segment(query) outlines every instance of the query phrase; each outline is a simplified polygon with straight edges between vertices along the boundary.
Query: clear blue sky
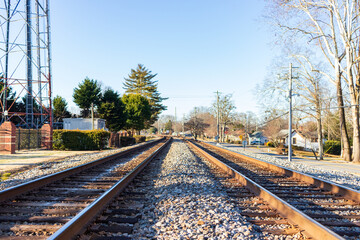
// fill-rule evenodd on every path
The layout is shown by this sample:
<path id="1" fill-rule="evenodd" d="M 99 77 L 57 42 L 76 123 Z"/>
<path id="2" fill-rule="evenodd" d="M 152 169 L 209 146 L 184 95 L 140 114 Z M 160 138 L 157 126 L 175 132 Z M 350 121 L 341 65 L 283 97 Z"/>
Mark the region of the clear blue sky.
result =
<path id="1" fill-rule="evenodd" d="M 232 93 L 238 112 L 251 110 L 256 112 L 256 100 L 253 94 L 254 87 L 263 80 L 272 57 L 271 36 L 261 17 L 264 11 L 264 0 L 181 0 L 176 1 L 166 0 L 101 0 L 62 0 L 60 1 L 51 1 L 51 11 L 53 74 L 53 96 L 60 95 L 66 98 L 69 104 L 70 110 L 74 111 L 75 105 L 72 101 L 73 89 L 87 76 L 101 82 L 105 86 L 109 86 L 123 94 L 123 79 L 139 63 L 143 64 L 154 73 L 158 73 L 158 88 L 164 97 L 170 98 L 163 103 L 169 107 L 164 113 L 173 115 L 176 107 L 178 117 L 188 113 L 194 106 L 210 106 L 215 97 L 214 92 L 218 90 L 223 93 Z"/>

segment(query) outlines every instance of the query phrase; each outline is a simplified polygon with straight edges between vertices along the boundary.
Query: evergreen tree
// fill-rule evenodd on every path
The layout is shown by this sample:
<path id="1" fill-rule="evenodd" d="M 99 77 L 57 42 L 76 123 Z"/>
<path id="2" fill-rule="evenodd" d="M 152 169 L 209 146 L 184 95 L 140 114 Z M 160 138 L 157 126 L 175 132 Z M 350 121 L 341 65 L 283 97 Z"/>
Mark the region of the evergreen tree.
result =
<path id="1" fill-rule="evenodd" d="M 4 91 L 3 91 L 5 83 L 4 84 L 4 79 L 1 75 L 0 77 L 0 100 L 2 104 L 0 105 L 2 106 L 4 98 L 4 94 L 6 93 L 7 99 L 6 97 L 8 107 L 12 105 L 15 100 L 15 96 L 16 94 L 11 87 L 6 87 L 8 88 Z M 11 111 L 11 109 L 7 109 L 10 111 Z M 12 111 L 14 111 L 13 108 Z M 2 112 L 2 109 L 1 110 Z"/>
<path id="2" fill-rule="evenodd" d="M 131 131 L 137 130 L 139 131 L 145 128 L 145 122 L 149 120 L 151 116 L 151 107 L 148 100 L 144 97 L 139 94 L 126 94 L 128 95 L 123 95 L 122 100 L 125 105 L 125 111 L 127 114 L 126 127 L 127 129 L 131 129 Z"/>
<path id="3" fill-rule="evenodd" d="M 163 111 L 168 108 L 160 103 L 168 98 L 162 98 L 159 93 L 157 89 L 157 82 L 159 81 L 153 79 L 158 75 L 153 73 L 147 69 L 142 65 L 138 63 L 137 70 L 131 69 L 131 72 L 125 80 L 124 84 L 124 88 L 128 94 L 139 94 L 147 98 L 150 104 L 151 108 L 151 116 L 149 120 L 145 122 L 145 127 L 148 128 L 158 119 L 159 114 Z"/>
<path id="4" fill-rule="evenodd" d="M 119 131 L 124 128 L 126 121 L 127 117 L 124 104 L 121 100 L 119 94 L 115 91 L 111 89 L 106 89 L 101 99 L 101 103 L 99 104 L 98 111 L 100 117 L 106 120 L 106 126 L 111 132 L 115 132 Z"/>
<path id="5" fill-rule="evenodd" d="M 1 97 L 0 100 L 3 101 L 3 93 L 4 95 L 6 91 L 7 101 L 13 101 L 15 97 L 16 93 L 14 92 L 13 91 L 11 87 L 7 87 L 7 90 L 5 91 L 3 91 L 5 83 L 4 84 L 4 79 L 1 75 L 0 78 L 0 94 L 1 92 L 0 97 Z"/>
<path id="6" fill-rule="evenodd" d="M 65 118 L 71 117 L 71 115 L 67 108 L 68 103 L 66 101 L 63 97 L 57 95 L 53 100 L 53 108 L 54 122 L 62 122 L 64 117 Z"/>
<path id="7" fill-rule="evenodd" d="M 95 80 L 87 78 L 85 78 L 83 82 L 78 85 L 78 88 L 76 88 L 75 87 L 73 97 L 75 105 L 76 104 L 82 109 L 81 113 L 82 117 L 89 117 L 90 113 L 91 104 L 97 105 L 100 103 L 101 93 L 101 88 L 99 83 Z"/>
<path id="8" fill-rule="evenodd" d="M 15 101 L 15 96 L 16 94 L 11 87 L 8 87 L 5 91 L 4 88 L 4 80 L 3 76 L 0 76 L 0 106 L 1 106 L 0 110 L 2 119 L 1 118 L 0 125 L 2 121 L 5 121 L 4 117 L 6 117 L 2 114 L 4 107 L 4 94 L 6 94 L 7 109 L 4 109 L 9 111 L 7 112 L 16 112 L 18 104 Z M 18 116 L 16 116 L 11 119 L 11 121 L 15 124 L 16 124 L 20 121 Z"/>
<path id="9" fill-rule="evenodd" d="M 165 130 L 171 132 L 173 129 L 173 124 L 171 120 L 167 120 L 169 121 L 165 124 Z"/>

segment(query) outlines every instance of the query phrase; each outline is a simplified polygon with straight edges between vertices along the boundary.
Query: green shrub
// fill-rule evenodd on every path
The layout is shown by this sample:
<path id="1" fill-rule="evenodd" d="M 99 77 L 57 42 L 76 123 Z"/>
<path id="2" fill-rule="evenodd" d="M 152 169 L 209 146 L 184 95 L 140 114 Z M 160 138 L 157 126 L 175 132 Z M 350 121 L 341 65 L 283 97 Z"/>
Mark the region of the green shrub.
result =
<path id="1" fill-rule="evenodd" d="M 340 155 L 341 153 L 341 143 L 342 142 L 333 140 L 329 140 L 325 142 L 324 147 L 324 153 L 332 154 L 336 155 Z"/>
<path id="2" fill-rule="evenodd" d="M 4 174 L 0 174 L 1 178 L 0 177 L 1 180 L 0 181 L 4 181 L 8 179 L 11 175 L 11 173 L 2 173 Z"/>
<path id="3" fill-rule="evenodd" d="M 110 135 L 110 133 L 104 130 L 54 130 L 53 135 L 53 148 L 56 150 L 98 150 L 103 149 L 107 146 Z"/>
<path id="4" fill-rule="evenodd" d="M 135 144 L 135 139 L 134 137 L 122 136 L 120 138 L 120 146 L 122 147 L 131 145 Z"/>
<path id="5" fill-rule="evenodd" d="M 266 146 L 271 147 L 275 147 L 275 146 L 274 142 L 270 141 L 266 143 Z"/>
<path id="6" fill-rule="evenodd" d="M 138 135 L 133 138 L 135 138 L 135 142 L 137 143 L 141 143 L 146 141 L 146 137 L 144 136 Z"/>

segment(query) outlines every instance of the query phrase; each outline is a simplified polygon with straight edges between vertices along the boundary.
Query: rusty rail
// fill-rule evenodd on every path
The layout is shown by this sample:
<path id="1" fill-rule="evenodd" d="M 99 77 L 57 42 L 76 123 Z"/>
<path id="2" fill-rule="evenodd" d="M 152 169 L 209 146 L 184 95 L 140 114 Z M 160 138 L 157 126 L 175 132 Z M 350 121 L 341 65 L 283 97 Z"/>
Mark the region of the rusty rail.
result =
<path id="1" fill-rule="evenodd" d="M 13 187 L 0 191 L 0 202 L 11 199 L 19 195 L 41 187 L 53 182 L 64 178 L 69 176 L 80 172 L 95 166 L 117 158 L 146 147 L 162 141 L 164 138 L 163 138 L 143 144 L 109 156 L 104 157 L 94 161 L 84 164 L 71 168 L 65 170 L 57 173 L 52 174 L 33 180 Z"/>
<path id="2" fill-rule="evenodd" d="M 159 148 L 154 152 L 146 159 L 117 183 L 96 200 L 83 210 L 56 232 L 48 238 L 49 240 L 72 239 L 78 234 L 80 234 L 92 221 L 111 201 L 115 197 L 145 168 L 152 159 L 158 155 L 160 151 L 166 147 L 173 139 L 169 139 Z"/>
<path id="3" fill-rule="evenodd" d="M 192 142 L 187 142 L 193 149 L 204 157 L 211 162 L 219 167 L 231 176 L 238 180 L 241 184 L 247 188 L 253 193 L 263 199 L 273 208 L 277 210 L 282 217 L 286 218 L 290 222 L 295 225 L 297 225 L 304 230 L 305 235 L 314 239 L 345 239 L 340 236 L 316 221 L 305 214 L 284 201 L 272 193 L 237 171 L 214 157 L 198 147 Z M 221 151 L 226 149 L 219 148 L 220 152 Z M 212 147 L 214 146 L 210 145 Z"/>
<path id="4" fill-rule="evenodd" d="M 241 158 L 247 161 L 261 166 L 286 175 L 286 176 L 294 178 L 307 183 L 312 184 L 318 187 L 331 192 L 346 199 L 351 200 L 356 202 L 360 202 L 360 192 L 350 188 L 343 186 L 341 186 L 335 183 L 311 176 L 307 174 L 303 173 L 283 167 L 254 158 L 222 148 L 205 142 L 200 142 L 209 147 L 230 155 L 236 158 Z"/>

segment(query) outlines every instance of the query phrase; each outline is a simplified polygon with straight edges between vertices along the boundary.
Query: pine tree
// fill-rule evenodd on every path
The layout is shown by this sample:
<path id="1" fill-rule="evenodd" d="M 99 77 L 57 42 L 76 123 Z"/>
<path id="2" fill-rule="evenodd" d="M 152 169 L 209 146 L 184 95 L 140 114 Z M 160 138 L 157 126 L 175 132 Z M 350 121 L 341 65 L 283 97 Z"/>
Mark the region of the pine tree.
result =
<path id="1" fill-rule="evenodd" d="M 147 98 L 150 104 L 151 110 L 151 116 L 149 120 L 145 122 L 145 127 L 148 128 L 158 119 L 159 114 L 163 111 L 168 108 L 160 103 L 168 98 L 162 98 L 159 93 L 157 89 L 158 81 L 153 79 L 158 75 L 153 73 L 147 69 L 142 65 L 138 63 L 137 70 L 131 69 L 131 72 L 125 80 L 124 84 L 124 88 L 127 94 L 139 94 Z"/>
<path id="2" fill-rule="evenodd" d="M 64 117 L 65 118 L 70 117 L 71 115 L 67 108 L 68 103 L 66 101 L 63 97 L 57 95 L 53 100 L 53 109 L 54 121 L 57 122 L 62 122 Z"/>
<path id="3" fill-rule="evenodd" d="M 148 119 L 150 118 L 151 114 L 151 107 L 146 97 L 142 96 L 139 94 L 127 94 L 122 96 L 122 100 L 125 106 L 125 111 L 127 114 L 126 127 L 132 131 L 133 133 L 135 129 L 136 130 L 139 131 L 145 128 L 145 124 Z"/>
<path id="4" fill-rule="evenodd" d="M 122 130 L 125 125 L 127 117 L 124 104 L 121 100 L 119 94 L 115 91 L 111 89 L 107 89 L 104 93 L 98 108 L 98 112 L 100 117 L 106 120 L 106 127 L 112 132 L 116 132 Z"/>
<path id="5" fill-rule="evenodd" d="M 3 113 L 2 113 L 4 109 L 4 96 L 6 93 L 6 100 L 7 104 L 6 105 L 8 112 L 16 112 L 17 110 L 18 105 L 15 101 L 16 91 L 15 93 L 11 87 L 7 87 L 6 91 L 5 89 L 4 91 L 4 85 L 5 85 L 3 76 L 0 75 L 0 111 L 2 119 L 0 119 L 0 125 L 2 121 L 5 121 L 5 117 Z M 21 119 L 20 120 L 18 116 L 15 116 L 11 118 L 11 120 L 14 124 L 18 124 L 19 123 Z"/>
<path id="6" fill-rule="evenodd" d="M 75 105 L 76 103 L 82 110 L 82 116 L 87 118 L 90 114 L 89 108 L 90 109 L 92 103 L 97 106 L 100 102 L 101 94 L 101 88 L 99 84 L 96 80 L 88 79 L 90 78 L 86 78 L 83 82 L 78 85 L 78 88 L 76 88 L 75 87 L 73 97 Z"/>

